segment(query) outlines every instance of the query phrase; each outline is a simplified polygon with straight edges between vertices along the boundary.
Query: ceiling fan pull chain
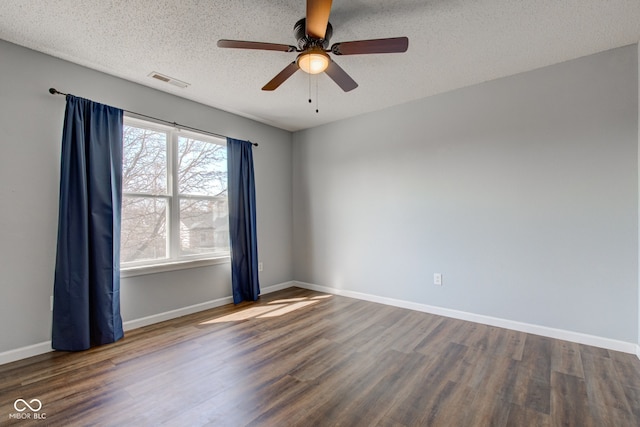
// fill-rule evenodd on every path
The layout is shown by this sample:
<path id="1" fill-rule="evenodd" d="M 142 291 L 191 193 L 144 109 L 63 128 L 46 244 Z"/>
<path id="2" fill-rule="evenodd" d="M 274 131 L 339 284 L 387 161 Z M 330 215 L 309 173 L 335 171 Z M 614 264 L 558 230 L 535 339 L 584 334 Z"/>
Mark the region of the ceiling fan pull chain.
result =
<path id="1" fill-rule="evenodd" d="M 308 87 L 309 97 L 308 102 L 311 103 L 312 103 L 311 94 L 311 74 L 308 74 Z"/>
<path id="2" fill-rule="evenodd" d="M 319 79 L 317 74 L 315 77 L 316 89 L 316 113 L 319 113 L 319 106 L 318 108 L 319 100 L 318 82 Z"/>

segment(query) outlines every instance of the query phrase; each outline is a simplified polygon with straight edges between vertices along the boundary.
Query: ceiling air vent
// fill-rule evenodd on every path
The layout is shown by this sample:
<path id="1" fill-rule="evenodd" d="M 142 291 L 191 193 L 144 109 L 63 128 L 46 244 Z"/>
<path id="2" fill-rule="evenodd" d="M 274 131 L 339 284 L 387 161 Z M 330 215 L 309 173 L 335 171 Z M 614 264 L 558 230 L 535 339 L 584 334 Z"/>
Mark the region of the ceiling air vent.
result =
<path id="1" fill-rule="evenodd" d="M 157 72 L 152 72 L 148 75 L 153 78 L 173 85 L 181 88 L 185 88 L 189 86 L 190 84 L 180 80 L 167 76 Z"/>

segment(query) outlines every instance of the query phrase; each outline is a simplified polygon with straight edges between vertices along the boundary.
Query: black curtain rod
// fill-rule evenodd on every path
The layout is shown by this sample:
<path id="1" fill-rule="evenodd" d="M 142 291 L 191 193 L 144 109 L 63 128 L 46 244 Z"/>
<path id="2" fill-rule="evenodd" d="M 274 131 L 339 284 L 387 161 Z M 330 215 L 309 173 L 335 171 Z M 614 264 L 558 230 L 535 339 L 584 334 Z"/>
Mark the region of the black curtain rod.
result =
<path id="1" fill-rule="evenodd" d="M 214 136 L 223 138 L 227 139 L 227 136 L 204 130 L 180 124 L 175 122 L 171 122 L 166 120 L 157 118 L 143 114 L 123 109 L 122 111 L 142 117 L 165 123 L 171 125 L 175 127 L 199 132 Z M 53 94 L 62 95 L 66 96 L 67 94 L 59 91 L 54 88 L 50 88 L 48 93 Z M 259 144 L 249 141 L 253 146 L 257 147 Z"/>

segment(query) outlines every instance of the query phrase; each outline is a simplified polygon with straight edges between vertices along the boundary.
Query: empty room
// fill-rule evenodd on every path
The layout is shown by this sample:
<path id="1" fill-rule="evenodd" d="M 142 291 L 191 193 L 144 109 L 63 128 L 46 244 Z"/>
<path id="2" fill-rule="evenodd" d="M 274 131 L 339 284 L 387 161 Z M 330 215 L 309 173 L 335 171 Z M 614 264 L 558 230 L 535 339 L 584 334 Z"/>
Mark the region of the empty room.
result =
<path id="1" fill-rule="evenodd" d="M 428 0 L 126 1 L 4 1 L 0 10 L 0 310 L 0 426 L 640 426 L 639 80 L 640 4 L 637 0 L 515 1 Z"/>

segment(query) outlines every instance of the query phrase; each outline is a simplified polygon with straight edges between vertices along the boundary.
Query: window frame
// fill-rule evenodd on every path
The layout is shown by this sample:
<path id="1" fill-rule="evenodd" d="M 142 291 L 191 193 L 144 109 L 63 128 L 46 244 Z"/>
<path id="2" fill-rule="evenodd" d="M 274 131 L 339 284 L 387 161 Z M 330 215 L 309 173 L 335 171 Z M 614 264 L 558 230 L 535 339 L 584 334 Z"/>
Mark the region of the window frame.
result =
<path id="1" fill-rule="evenodd" d="M 226 139 L 170 126 L 126 114 L 123 118 L 123 126 L 131 126 L 164 133 L 167 135 L 166 143 L 167 175 L 167 193 L 158 195 L 145 193 L 128 192 L 122 191 L 122 198 L 131 197 L 157 198 L 166 200 L 167 206 L 166 232 L 167 236 L 166 248 L 167 258 L 143 260 L 120 263 L 121 277 L 128 277 L 221 264 L 230 262 L 230 253 L 213 252 L 202 254 L 181 255 L 180 228 L 180 201 L 185 199 L 198 200 L 216 200 L 216 196 L 188 194 L 180 194 L 177 180 L 178 174 L 178 163 L 179 137 L 185 137 L 226 147 Z"/>

